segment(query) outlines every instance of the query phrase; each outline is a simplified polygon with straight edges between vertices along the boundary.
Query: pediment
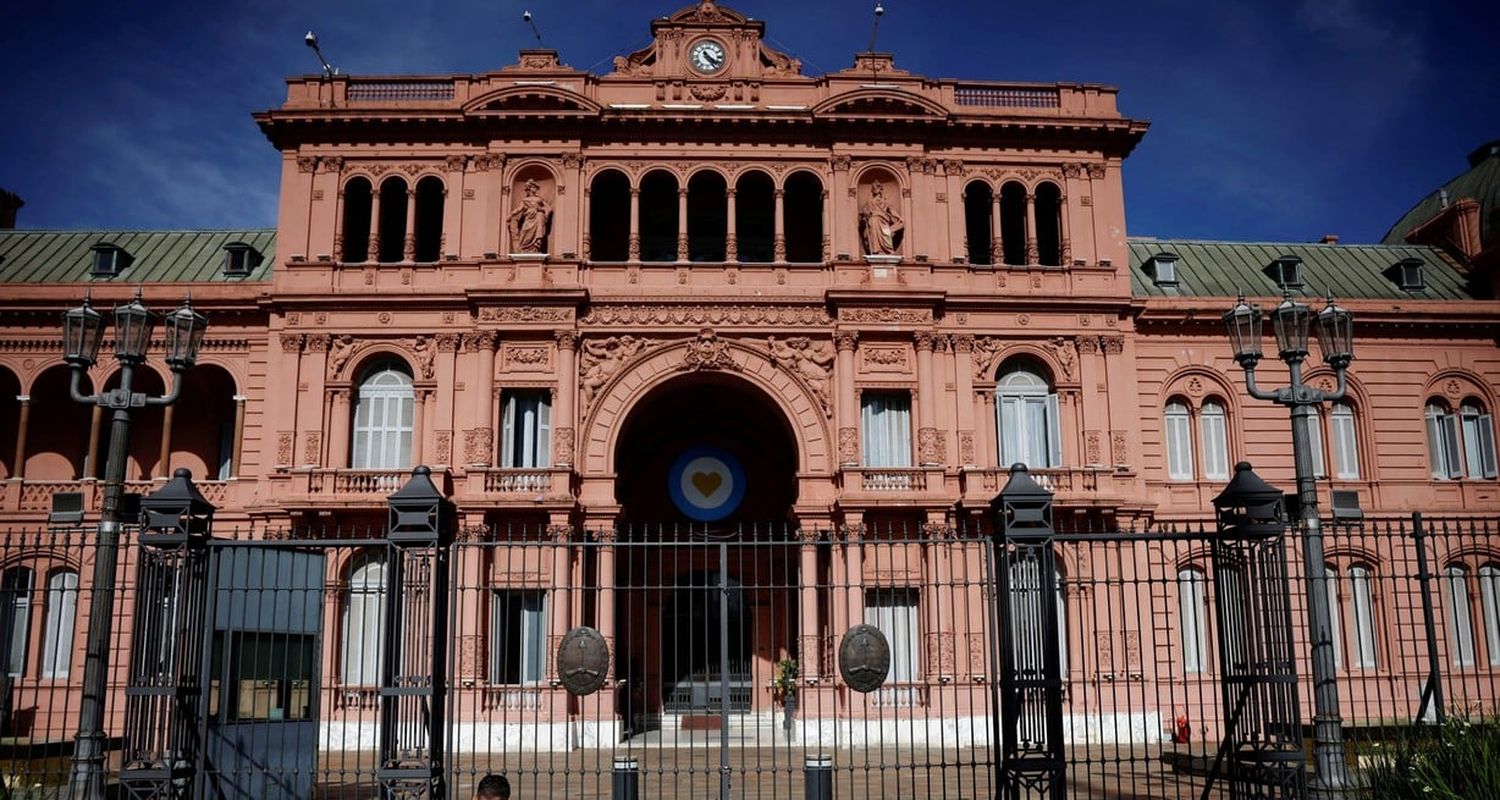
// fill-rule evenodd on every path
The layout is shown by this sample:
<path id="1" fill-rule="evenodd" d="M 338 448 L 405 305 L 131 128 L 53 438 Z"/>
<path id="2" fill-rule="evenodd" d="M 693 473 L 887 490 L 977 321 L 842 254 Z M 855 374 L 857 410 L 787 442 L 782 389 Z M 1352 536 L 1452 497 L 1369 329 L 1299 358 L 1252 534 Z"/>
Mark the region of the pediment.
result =
<path id="1" fill-rule="evenodd" d="M 742 13 L 720 5 L 712 0 L 703 0 L 695 5 L 684 8 L 669 16 L 666 21 L 674 23 L 691 23 L 721 25 L 730 25 L 743 24 L 750 21 L 748 17 Z"/>
<path id="2" fill-rule="evenodd" d="M 948 118 L 948 111 L 940 104 L 928 98 L 894 88 L 869 88 L 839 94 L 824 101 L 812 109 L 814 117 L 830 118 L 853 117 L 911 118 L 940 120 Z"/>
<path id="3" fill-rule="evenodd" d="M 496 90 L 480 96 L 469 102 L 464 109 L 466 114 L 477 116 L 500 116 L 512 114 L 540 114 L 574 116 L 593 116 L 600 113 L 601 106 L 585 96 L 561 87 L 544 85 L 518 85 Z"/>

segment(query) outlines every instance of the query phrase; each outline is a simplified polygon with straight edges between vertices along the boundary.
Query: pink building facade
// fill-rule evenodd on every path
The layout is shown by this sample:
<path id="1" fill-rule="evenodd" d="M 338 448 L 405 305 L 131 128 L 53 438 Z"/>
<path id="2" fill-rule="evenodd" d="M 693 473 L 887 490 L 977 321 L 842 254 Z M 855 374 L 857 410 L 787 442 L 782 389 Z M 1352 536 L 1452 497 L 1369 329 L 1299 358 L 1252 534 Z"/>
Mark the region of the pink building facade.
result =
<path id="1" fill-rule="evenodd" d="M 1287 291 L 1313 300 L 1332 290 L 1358 320 L 1349 401 L 1324 409 L 1319 427 L 1321 492 L 1353 491 L 1367 517 L 1425 513 L 1481 517 L 1500 513 L 1493 414 L 1500 378 L 1492 268 L 1428 245 L 1244 244 L 1128 237 L 1121 165 L 1149 127 L 1119 110 L 1115 88 L 1091 84 L 1026 84 L 925 78 L 902 70 L 887 53 L 859 53 L 850 68 L 814 78 L 763 39 L 765 24 L 708 1 L 650 22 L 654 42 L 598 75 L 569 68 L 552 51 L 524 50 L 516 63 L 482 75 L 290 78 L 285 103 L 254 117 L 283 160 L 276 229 L 229 232 L 0 232 L 0 518 L 17 527 L 43 521 L 57 491 L 82 491 L 87 514 L 97 511 L 99 463 L 109 435 L 98 414 L 68 401 L 56 316 L 88 290 L 101 309 L 142 288 L 148 305 L 168 309 L 187 292 L 211 321 L 204 355 L 177 407 L 138 413 L 128 479 L 145 492 L 185 466 L 218 510 L 219 531 L 323 530 L 330 536 L 384 521 L 386 497 L 426 463 L 474 538 L 501 544 L 471 574 L 475 588 L 566 588 L 545 612 L 549 645 L 575 624 L 596 624 L 615 642 L 616 552 L 503 546 L 522 531 L 607 543 L 659 525 L 721 529 L 769 523 L 807 531 L 942 531 L 985 524 L 1009 464 L 1023 462 L 1054 495 L 1061 528 L 1125 528 L 1211 520 L 1211 501 L 1243 459 L 1274 485 L 1293 486 L 1287 412 L 1249 399 L 1218 319 L 1239 291 L 1268 307 Z M 754 708 L 769 707 L 776 650 L 801 653 L 809 693 L 829 692 L 818 708 L 845 709 L 827 652 L 839 630 L 870 618 L 871 591 L 916 591 L 917 671 L 943 672 L 947 715 L 965 717 L 984 665 L 963 665 L 964 637 L 989 637 L 984 623 L 942 630 L 981 597 L 921 595 L 921 586 L 980 574 L 979 554 L 961 544 L 844 546 L 837 532 L 758 569 L 830 576 L 848 599 L 800 595 L 792 578 L 757 610 L 754 669 Z M 1144 639 L 1073 627 L 1069 647 L 1080 681 L 1100 646 L 1134 652 L 1134 672 L 1186 680 L 1177 603 L 1165 600 Z M 475 656 L 457 669 L 475 685 L 511 682 L 484 663 L 494 623 L 477 617 L 457 633 Z M 556 685 L 524 703 L 548 722 L 571 713 Z M 324 672 L 358 690 L 360 663 L 328 647 Z M 354 556 L 330 567 L 332 584 L 357 595 L 363 564 Z M 1500 543 L 1486 542 L 1458 557 L 1475 572 L 1500 559 Z M 1335 569 L 1375 568 L 1381 554 L 1333 550 Z M 719 460 L 683 471 L 680 457 L 701 446 Z M 642 632 L 634 651 L 655 652 L 671 631 Z M 353 626 L 347 606 L 328 610 L 330 631 Z M 92 386 L 110 386 L 112 363 L 91 370 Z M 1190 570 L 1198 557 L 1185 550 L 1169 570 Z M 1085 620 L 1084 598 L 1070 594 L 1070 615 Z M 1475 626 L 1491 608 L 1472 595 Z M 148 392 L 171 379 L 147 369 Z"/>

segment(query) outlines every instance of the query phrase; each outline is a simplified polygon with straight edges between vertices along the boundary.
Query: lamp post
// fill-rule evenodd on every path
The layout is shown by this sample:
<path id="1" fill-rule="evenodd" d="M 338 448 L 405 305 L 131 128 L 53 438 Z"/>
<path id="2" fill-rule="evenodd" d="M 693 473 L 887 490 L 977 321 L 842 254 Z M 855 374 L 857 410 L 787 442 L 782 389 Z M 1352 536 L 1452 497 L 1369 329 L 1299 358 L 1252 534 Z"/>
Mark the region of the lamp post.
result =
<path id="1" fill-rule="evenodd" d="M 1342 731 L 1323 547 L 1311 453 L 1311 423 L 1320 404 L 1345 398 L 1347 369 L 1352 358 L 1352 314 L 1336 305 L 1330 294 L 1325 308 L 1318 312 L 1286 295 L 1271 314 L 1279 358 L 1289 366 L 1289 386 L 1273 390 L 1262 390 L 1256 384 L 1255 369 L 1262 357 L 1261 338 L 1263 318 L 1261 310 L 1240 296 L 1235 306 L 1222 316 L 1238 364 L 1244 369 L 1248 392 L 1254 398 L 1271 401 L 1290 408 L 1295 472 L 1304 538 L 1303 549 L 1314 685 L 1314 750 L 1316 771 L 1310 786 L 1315 795 L 1335 795 L 1348 786 Z M 1323 359 L 1335 370 L 1337 385 L 1331 393 L 1304 384 L 1302 370 L 1314 321 Z"/>
<path id="2" fill-rule="evenodd" d="M 81 391 L 81 377 L 97 361 L 105 320 L 86 297 L 82 305 L 63 313 L 63 358 L 71 369 L 70 394 L 74 401 L 112 410 L 102 506 L 97 531 L 97 544 L 91 590 L 82 700 L 71 773 L 71 797 L 98 800 L 104 796 L 104 760 L 105 754 L 104 707 L 117 568 L 121 502 L 132 410 L 148 406 L 165 406 L 174 403 L 180 395 L 184 374 L 194 365 L 206 326 L 206 318 L 193 309 L 189 301 L 163 317 L 166 337 L 166 361 L 174 375 L 171 390 L 165 396 L 153 397 L 133 391 L 134 369 L 144 364 L 155 321 L 153 313 L 142 303 L 139 289 L 133 300 L 114 308 L 115 357 L 121 366 L 119 388 L 86 396 Z"/>

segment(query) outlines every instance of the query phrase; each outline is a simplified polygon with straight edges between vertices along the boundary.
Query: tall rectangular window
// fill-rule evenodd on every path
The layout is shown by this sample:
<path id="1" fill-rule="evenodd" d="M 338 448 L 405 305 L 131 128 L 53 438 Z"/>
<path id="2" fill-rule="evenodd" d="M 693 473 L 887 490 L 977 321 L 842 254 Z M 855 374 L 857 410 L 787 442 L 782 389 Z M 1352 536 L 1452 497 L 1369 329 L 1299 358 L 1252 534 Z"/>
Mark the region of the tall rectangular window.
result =
<path id="1" fill-rule="evenodd" d="M 1344 642 L 1342 618 L 1343 612 L 1340 601 L 1338 572 L 1330 567 L 1325 569 L 1325 584 L 1329 613 L 1331 638 L 1334 656 L 1335 668 L 1342 669 L 1344 660 L 1343 655 Z"/>
<path id="2" fill-rule="evenodd" d="M 902 392 L 864 392 L 861 399 L 862 445 L 862 465 L 868 467 L 912 467 L 910 413 L 911 399 L 909 394 Z"/>
<path id="3" fill-rule="evenodd" d="M 1212 480 L 1227 480 L 1229 476 L 1229 458 L 1227 442 L 1227 423 L 1224 407 L 1217 402 L 1209 401 L 1204 403 L 1200 415 L 1204 472 L 1206 478 Z"/>
<path id="4" fill-rule="evenodd" d="M 1333 405 L 1330 417 L 1331 441 L 1336 463 L 1335 476 L 1340 479 L 1358 479 L 1360 475 L 1356 421 L 1353 407 L 1347 403 L 1340 402 Z"/>
<path id="5" fill-rule="evenodd" d="M 48 580 L 42 661 L 42 678 L 65 678 L 70 677 L 78 590 L 78 573 L 70 570 L 60 570 L 51 574 Z"/>
<path id="6" fill-rule="evenodd" d="M 1356 669 L 1373 669 L 1377 667 L 1376 644 L 1376 632 L 1374 620 L 1370 569 L 1363 566 L 1354 566 L 1349 569 L 1354 637 L 1352 657 L 1352 667 Z"/>
<path id="7" fill-rule="evenodd" d="M 370 373 L 362 382 L 358 390 L 357 404 L 354 414 L 352 464 L 354 469 L 397 469 L 409 467 L 413 432 L 415 395 L 411 377 L 402 365 L 389 364 Z"/>
<path id="8" fill-rule="evenodd" d="M 1058 467 L 1062 464 L 1058 397 L 1048 381 L 1036 368 L 1017 366 L 1006 371 L 997 383 L 996 406 L 1000 461 L 1002 467 L 1021 462 L 1032 468 Z"/>
<path id="9" fill-rule="evenodd" d="M 506 468 L 550 468 L 550 438 L 551 430 L 550 407 L 550 393 L 544 390 L 507 390 L 502 397 L 503 410 L 500 465 Z"/>
<path id="10" fill-rule="evenodd" d="M 7 569 L 0 578 L 0 647 L 4 648 L 2 660 L 8 675 L 15 677 L 24 675 L 30 630 L 31 602 L 35 572 L 30 568 L 17 566 Z"/>
<path id="11" fill-rule="evenodd" d="M 919 662 L 920 644 L 918 590 L 910 588 L 867 589 L 864 622 L 879 628 L 886 637 L 891 649 L 891 665 L 888 682 L 899 684 L 916 682 L 919 677 Z"/>
<path id="12" fill-rule="evenodd" d="M 1206 577 L 1200 569 L 1189 567 L 1178 571 L 1179 613 L 1182 636 L 1184 672 L 1191 674 L 1202 673 L 1207 669 L 1206 637 Z"/>
<path id="13" fill-rule="evenodd" d="M 1448 408 L 1436 402 L 1430 402 L 1426 407 L 1425 415 L 1428 435 L 1429 454 L 1432 476 L 1439 479 L 1457 479 L 1463 477 L 1463 463 L 1460 452 L 1457 418 Z"/>
<path id="14" fill-rule="evenodd" d="M 1467 589 L 1467 569 L 1457 564 L 1447 568 L 1444 579 L 1445 587 L 1444 593 L 1447 607 L 1447 620 L 1450 631 L 1451 658 L 1455 666 L 1473 666 L 1475 662 L 1473 631 Z"/>
<path id="15" fill-rule="evenodd" d="M 1500 568 L 1493 564 L 1486 564 L 1479 569 L 1479 579 L 1486 634 L 1486 642 L 1488 653 L 1488 663 L 1492 666 L 1500 665 Z"/>
<path id="16" fill-rule="evenodd" d="M 1315 408 L 1311 413 L 1304 418 L 1313 476 L 1320 478 L 1327 477 L 1327 472 L 1324 454 L 1321 417 Z"/>
<path id="17" fill-rule="evenodd" d="M 342 681 L 347 686 L 378 686 L 381 679 L 380 671 L 384 644 L 385 561 L 379 554 L 362 552 L 351 566 L 345 598 L 342 650 Z"/>
<path id="18" fill-rule="evenodd" d="M 499 590 L 493 596 L 491 642 L 492 651 L 490 682 L 496 684 L 533 685 L 541 683 L 545 677 L 546 655 L 546 637 L 545 594 L 539 591 Z"/>
<path id="19" fill-rule="evenodd" d="M 1491 478 L 1496 477 L 1496 458 L 1492 416 L 1472 402 L 1466 402 L 1461 406 L 1460 413 L 1463 443 L 1467 473 L 1471 477 Z"/>
<path id="20" fill-rule="evenodd" d="M 1165 435 L 1169 478 L 1175 480 L 1190 480 L 1194 479 L 1193 449 L 1191 437 L 1191 420 L 1188 407 L 1182 402 L 1171 402 L 1165 408 Z"/>

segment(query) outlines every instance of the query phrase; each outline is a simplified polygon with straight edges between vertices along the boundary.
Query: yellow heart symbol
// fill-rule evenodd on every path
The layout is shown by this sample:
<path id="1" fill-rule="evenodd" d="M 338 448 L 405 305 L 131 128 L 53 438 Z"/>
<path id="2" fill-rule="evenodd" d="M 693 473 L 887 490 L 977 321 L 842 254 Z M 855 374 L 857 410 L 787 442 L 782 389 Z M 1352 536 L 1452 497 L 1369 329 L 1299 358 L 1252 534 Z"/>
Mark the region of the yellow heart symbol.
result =
<path id="1" fill-rule="evenodd" d="M 722 476 L 716 472 L 711 473 L 699 472 L 695 472 L 691 478 L 691 481 L 695 488 L 705 497 L 711 496 L 721 485 L 723 481 Z"/>

